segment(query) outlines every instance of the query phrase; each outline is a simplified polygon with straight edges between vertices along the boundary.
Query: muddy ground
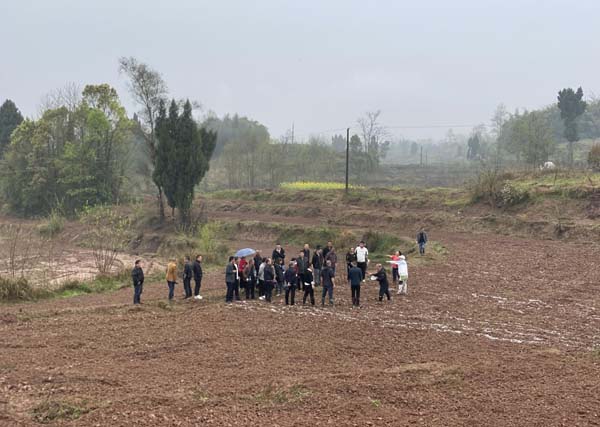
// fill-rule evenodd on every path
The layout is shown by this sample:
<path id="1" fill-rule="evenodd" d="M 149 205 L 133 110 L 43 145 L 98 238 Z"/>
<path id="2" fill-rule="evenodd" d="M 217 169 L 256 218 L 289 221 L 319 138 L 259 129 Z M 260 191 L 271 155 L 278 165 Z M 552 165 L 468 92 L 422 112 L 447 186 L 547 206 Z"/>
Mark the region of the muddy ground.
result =
<path id="1" fill-rule="evenodd" d="M 553 241 L 540 241 L 485 234 L 436 232 L 435 238 L 447 247 L 450 255 L 440 263 L 412 268 L 408 297 L 394 297 L 391 303 L 378 304 L 376 284 L 363 286 L 363 308 L 352 310 L 348 286 L 337 285 L 335 307 L 285 307 L 278 296 L 272 304 L 254 301 L 225 305 L 222 273 L 210 272 L 204 280 L 204 301 L 179 301 L 166 305 L 166 284 L 146 283 L 142 308 L 131 307 L 132 290 L 33 303 L 0 306 L 0 425 L 25 426 L 48 422 L 58 425 L 106 426 L 137 425 L 382 426 L 579 426 L 600 425 L 600 273 L 598 265 L 600 250 L 597 246 Z"/>

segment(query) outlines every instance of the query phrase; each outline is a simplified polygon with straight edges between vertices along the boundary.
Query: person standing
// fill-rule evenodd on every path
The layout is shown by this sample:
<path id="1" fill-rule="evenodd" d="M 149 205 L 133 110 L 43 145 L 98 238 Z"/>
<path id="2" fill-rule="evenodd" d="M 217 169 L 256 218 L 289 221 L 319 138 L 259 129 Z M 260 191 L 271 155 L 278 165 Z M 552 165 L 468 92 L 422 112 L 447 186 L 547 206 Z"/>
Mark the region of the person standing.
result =
<path id="1" fill-rule="evenodd" d="M 406 260 L 404 255 L 399 255 L 398 268 L 399 277 L 398 290 L 398 294 L 407 295 L 408 285 L 407 283 L 408 279 L 408 268 Z"/>
<path id="2" fill-rule="evenodd" d="M 311 264 L 312 264 L 315 285 L 320 285 L 320 277 L 321 270 L 323 266 L 324 261 L 321 247 L 318 245 L 313 255 Z"/>
<path id="3" fill-rule="evenodd" d="M 303 249 L 304 259 L 306 260 L 307 266 L 308 267 L 310 267 L 311 257 L 310 259 L 311 250 L 310 252 L 310 247 L 308 243 L 305 243 Z"/>
<path id="4" fill-rule="evenodd" d="M 203 297 L 200 294 L 202 278 L 203 276 L 202 263 L 202 259 L 203 259 L 201 255 L 197 255 L 197 256 L 193 264 L 193 273 L 195 285 L 194 290 L 194 298 L 200 301 Z"/>
<path id="5" fill-rule="evenodd" d="M 230 256 L 225 272 L 226 290 L 226 298 L 225 300 L 228 305 L 233 302 L 235 286 L 236 282 L 236 273 L 237 265 L 236 267 L 235 257 Z"/>
<path id="6" fill-rule="evenodd" d="M 280 243 L 277 243 L 275 248 L 273 251 L 272 256 L 272 260 L 274 264 L 279 262 L 279 259 L 283 259 L 284 263 L 285 261 L 285 251 L 282 247 Z"/>
<path id="7" fill-rule="evenodd" d="M 295 305 L 295 295 L 298 279 L 298 277 L 296 273 L 295 268 L 294 262 L 290 262 L 290 263 L 284 275 L 285 287 L 285 305 Z"/>
<path id="8" fill-rule="evenodd" d="M 131 274 L 134 288 L 134 293 L 133 304 L 137 305 L 141 304 L 141 295 L 143 291 L 144 275 L 142 267 L 142 263 L 139 259 L 135 261 L 135 264 Z"/>
<path id="9" fill-rule="evenodd" d="M 171 259 L 167 266 L 166 275 L 166 279 L 169 291 L 168 296 L 169 301 L 173 301 L 174 295 L 175 285 L 177 281 L 177 263 L 175 259 Z"/>
<path id="10" fill-rule="evenodd" d="M 283 263 L 283 259 L 279 259 L 279 263 L 274 265 L 275 272 L 276 286 L 277 284 L 276 292 L 277 290 L 276 296 L 281 296 L 283 292 L 284 282 L 284 277 L 285 269 Z"/>
<path id="11" fill-rule="evenodd" d="M 300 251 L 297 259 L 296 260 L 297 270 L 299 282 L 298 287 L 299 290 L 303 290 L 304 282 L 306 281 L 304 277 L 308 268 L 308 260 L 305 256 L 305 252 L 304 251 Z"/>
<path id="12" fill-rule="evenodd" d="M 325 258 L 326 264 L 326 266 L 329 266 L 331 271 L 335 277 L 336 273 L 337 255 L 335 248 L 335 247 L 332 246 L 329 250 Z"/>
<path id="13" fill-rule="evenodd" d="M 263 258 L 261 261 L 258 271 L 258 282 L 259 300 L 264 300 L 265 298 L 265 288 L 264 271 L 267 264 L 267 259 Z"/>
<path id="14" fill-rule="evenodd" d="M 366 273 L 369 261 L 368 257 L 369 253 L 364 241 L 361 241 L 356 249 L 357 262 L 357 266 L 362 270 L 363 274 L 363 281 L 366 280 Z"/>
<path id="15" fill-rule="evenodd" d="M 401 252 L 399 251 L 395 251 L 394 255 L 387 255 L 390 257 L 392 265 L 392 281 L 394 285 L 399 283 L 398 262 L 400 258 L 401 254 Z"/>
<path id="16" fill-rule="evenodd" d="M 307 297 L 310 297 L 310 302 L 313 307 L 315 305 L 314 288 L 314 282 L 313 271 L 309 268 L 304 276 L 304 280 L 306 280 L 303 285 L 304 292 L 303 299 L 303 305 L 307 304 L 306 303 Z"/>
<path id="17" fill-rule="evenodd" d="M 387 296 L 387 300 L 390 301 L 391 297 L 389 290 L 389 284 L 386 272 L 382 264 L 376 264 L 377 271 L 375 275 L 375 279 L 379 282 L 380 287 L 379 292 L 379 302 L 383 301 L 383 295 Z"/>
<path id="18" fill-rule="evenodd" d="M 357 262 L 357 258 L 356 251 L 354 247 L 351 247 L 346 255 L 347 273 L 347 279 L 349 284 L 350 282 L 350 276 L 349 274 L 353 264 Z"/>
<path id="19" fill-rule="evenodd" d="M 245 268 L 248 262 L 247 261 L 245 257 L 240 257 L 237 265 L 238 267 L 238 271 L 240 279 L 239 284 L 239 289 L 245 289 L 246 283 L 245 277 L 244 274 Z"/>
<path id="20" fill-rule="evenodd" d="M 250 259 L 244 270 L 244 276 L 246 281 L 245 294 L 246 300 L 252 299 L 253 301 L 255 298 L 256 274 L 256 270 L 254 266 L 254 260 Z"/>
<path id="21" fill-rule="evenodd" d="M 272 263 L 272 259 L 268 258 L 264 270 L 265 295 L 265 300 L 268 302 L 272 302 L 272 294 L 274 286 L 276 282 L 275 277 L 275 272 Z"/>
<path id="22" fill-rule="evenodd" d="M 235 278 L 234 293 L 234 297 L 235 301 L 241 301 L 239 293 L 240 286 L 239 259 L 238 257 L 234 257 L 234 262 Z"/>
<path id="23" fill-rule="evenodd" d="M 425 249 L 428 239 L 427 233 L 423 227 L 421 227 L 417 235 L 416 241 L 419 247 L 419 251 L 420 255 L 425 255 Z"/>
<path id="24" fill-rule="evenodd" d="M 363 278 L 363 274 L 361 269 L 357 267 L 357 262 L 353 260 L 351 267 L 349 271 L 349 279 L 351 290 L 352 301 L 353 307 L 360 307 L 360 297 L 361 285 Z"/>
<path id="25" fill-rule="evenodd" d="M 254 258 L 254 265 L 256 274 L 258 277 L 259 269 L 263 259 L 260 250 L 257 250 L 255 255 Z"/>
<path id="26" fill-rule="evenodd" d="M 332 264 L 331 260 L 327 260 L 326 265 L 321 272 L 321 279 L 323 287 L 322 296 L 322 307 L 325 303 L 325 298 L 328 293 L 329 299 L 329 304 L 332 305 L 334 304 L 333 295 L 333 291 L 335 283 L 335 273 Z M 329 257 L 334 249 L 332 248 L 328 255 Z"/>
<path id="27" fill-rule="evenodd" d="M 328 240 L 327 245 L 323 250 L 322 253 L 324 260 L 326 260 L 328 254 L 331 250 L 333 247 L 333 242 Z"/>
<path id="28" fill-rule="evenodd" d="M 192 297 L 191 281 L 193 274 L 193 270 L 191 262 L 189 256 L 185 256 L 184 270 L 183 275 L 183 282 L 185 295 L 184 299 L 188 299 L 188 298 Z"/>

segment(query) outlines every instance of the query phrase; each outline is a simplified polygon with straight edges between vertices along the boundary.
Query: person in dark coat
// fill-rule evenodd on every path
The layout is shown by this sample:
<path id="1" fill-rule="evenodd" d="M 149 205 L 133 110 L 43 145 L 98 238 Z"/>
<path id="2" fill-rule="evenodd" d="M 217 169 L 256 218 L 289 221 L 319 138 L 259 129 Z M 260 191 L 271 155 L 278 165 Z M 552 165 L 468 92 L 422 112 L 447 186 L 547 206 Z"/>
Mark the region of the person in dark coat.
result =
<path id="1" fill-rule="evenodd" d="M 360 295 L 361 285 L 363 278 L 363 273 L 361 269 L 357 265 L 357 261 L 352 261 L 350 269 L 348 275 L 350 284 L 353 307 L 360 307 Z"/>
<path id="2" fill-rule="evenodd" d="M 279 263 L 279 259 L 283 259 L 284 263 L 285 261 L 285 251 L 282 247 L 280 243 L 277 243 L 275 249 L 273 250 L 272 257 L 273 264 Z"/>
<path id="3" fill-rule="evenodd" d="M 322 254 L 325 261 L 328 254 L 331 250 L 333 247 L 333 242 L 328 240 L 327 245 L 327 246 L 323 249 Z"/>
<path id="4" fill-rule="evenodd" d="M 142 260 L 136 260 L 134 267 L 131 274 L 134 288 L 134 294 L 133 303 L 137 305 L 137 304 L 141 304 L 141 295 L 143 291 L 144 275 L 142 267 Z"/>
<path id="5" fill-rule="evenodd" d="M 311 265 L 312 265 L 314 280 L 316 286 L 320 285 L 320 273 L 323 267 L 324 263 L 323 253 L 321 247 L 318 245 L 313 255 Z"/>
<path id="6" fill-rule="evenodd" d="M 193 270 L 189 255 L 185 257 L 185 260 L 183 276 L 183 282 L 185 295 L 185 299 L 192 297 L 191 281 L 193 276 Z"/>
<path id="7" fill-rule="evenodd" d="M 310 252 L 310 247 L 308 243 L 307 242 L 304 246 L 303 250 L 304 258 L 306 261 L 308 265 L 308 267 L 310 267 L 311 257 L 310 259 L 311 250 Z"/>
<path id="8" fill-rule="evenodd" d="M 197 255 L 197 256 L 193 264 L 193 275 L 195 284 L 194 291 L 194 298 L 198 300 L 202 300 L 202 296 L 200 295 L 201 285 L 203 275 L 202 264 L 201 266 L 202 260 L 202 255 Z"/>
<path id="9" fill-rule="evenodd" d="M 295 266 L 294 262 L 290 262 L 288 267 L 284 274 L 285 290 L 285 305 L 295 305 L 295 294 L 297 286 L 298 281 L 298 277 L 295 270 Z"/>
<path id="10" fill-rule="evenodd" d="M 321 272 L 321 280 L 323 288 L 322 293 L 322 305 L 325 306 L 325 298 L 328 293 L 329 299 L 329 304 L 332 305 L 334 304 L 333 296 L 333 292 L 335 284 L 335 271 L 333 270 L 331 261 L 327 259 L 326 265 Z M 332 254 L 331 250 L 328 256 Z"/>
<path id="11" fill-rule="evenodd" d="M 336 251 L 334 247 L 331 247 L 325 257 L 326 264 L 329 264 L 334 276 L 336 275 L 336 268 L 337 262 L 338 260 Z"/>
<path id="12" fill-rule="evenodd" d="M 296 264 L 299 282 L 298 287 L 299 290 L 302 290 L 305 282 L 306 282 L 304 276 L 308 268 L 308 264 L 309 260 L 305 256 L 304 251 L 300 251 L 297 259 L 296 257 Z"/>
<path id="13" fill-rule="evenodd" d="M 305 305 L 308 297 L 310 297 L 310 302 L 313 307 L 315 305 L 314 288 L 314 277 L 312 269 L 309 268 L 304 275 L 304 279 L 305 281 L 303 285 L 304 292 L 303 299 L 303 305 Z"/>
<path id="14" fill-rule="evenodd" d="M 256 275 L 256 270 L 254 267 L 254 260 L 250 259 L 248 263 L 245 267 L 244 276 L 246 281 L 245 294 L 246 300 L 255 299 Z"/>
<path id="15" fill-rule="evenodd" d="M 279 259 L 279 263 L 274 265 L 276 282 L 277 290 L 276 296 L 278 296 L 282 295 L 284 286 L 284 274 L 285 270 L 283 262 L 283 259 Z"/>
<path id="16" fill-rule="evenodd" d="M 264 270 L 265 295 L 265 300 L 268 302 L 272 302 L 272 294 L 274 286 L 276 282 L 275 277 L 275 273 L 272 259 L 268 257 Z"/>
<path id="17" fill-rule="evenodd" d="M 350 277 L 349 273 L 352 266 L 352 263 L 357 262 L 357 255 L 354 247 L 351 247 L 346 255 L 347 273 L 347 279 L 349 284 L 350 282 Z"/>
<path id="18" fill-rule="evenodd" d="M 428 239 L 427 233 L 426 232 L 424 228 L 421 228 L 418 233 L 416 239 L 416 241 L 419 247 L 419 251 L 420 255 L 425 255 L 425 249 Z"/>
<path id="19" fill-rule="evenodd" d="M 379 292 L 379 302 L 383 301 L 383 295 L 387 296 L 387 301 L 391 300 L 391 296 L 389 290 L 389 284 L 386 272 L 382 264 L 377 264 L 377 271 L 375 274 L 375 278 L 379 283 L 380 287 Z"/>
<path id="20" fill-rule="evenodd" d="M 227 290 L 226 295 L 226 303 L 233 303 L 234 292 L 237 278 L 237 269 L 235 263 L 235 259 L 233 256 L 229 256 L 229 261 L 226 267 L 225 274 L 225 278 Z"/>
<path id="21" fill-rule="evenodd" d="M 257 277 L 258 276 L 259 270 L 259 268 L 263 261 L 263 258 L 260 250 L 257 250 L 255 255 L 254 258 L 254 266 Z"/>

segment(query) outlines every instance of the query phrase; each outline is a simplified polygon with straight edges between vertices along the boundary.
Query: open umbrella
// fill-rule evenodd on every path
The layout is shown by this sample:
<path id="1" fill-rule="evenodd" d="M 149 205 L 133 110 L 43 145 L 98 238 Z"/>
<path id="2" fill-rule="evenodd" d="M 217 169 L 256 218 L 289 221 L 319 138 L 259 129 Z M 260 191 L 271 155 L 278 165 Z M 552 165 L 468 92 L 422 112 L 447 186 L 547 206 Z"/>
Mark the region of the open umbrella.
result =
<path id="1" fill-rule="evenodd" d="M 245 249 L 241 249 L 236 252 L 235 256 L 239 258 L 246 257 L 255 254 L 256 252 L 254 249 L 250 248 L 243 248 Z"/>

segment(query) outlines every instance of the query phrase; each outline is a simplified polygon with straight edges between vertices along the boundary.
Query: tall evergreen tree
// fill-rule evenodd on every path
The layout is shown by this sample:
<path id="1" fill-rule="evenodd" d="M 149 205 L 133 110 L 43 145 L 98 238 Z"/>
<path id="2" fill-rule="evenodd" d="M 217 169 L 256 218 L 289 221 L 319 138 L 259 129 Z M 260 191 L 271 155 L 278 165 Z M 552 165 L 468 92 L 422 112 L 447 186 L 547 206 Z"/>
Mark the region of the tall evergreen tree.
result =
<path id="1" fill-rule="evenodd" d="M 572 88 L 567 88 L 558 92 L 558 107 L 560 111 L 561 117 L 564 123 L 565 127 L 564 135 L 569 143 L 569 160 L 571 166 L 573 162 L 573 142 L 578 141 L 578 135 L 576 119 L 584 113 L 587 105 L 585 101 L 583 101 L 583 92 L 580 86 L 575 93 Z"/>
<path id="2" fill-rule="evenodd" d="M 13 101 L 7 99 L 0 107 L 0 158 L 2 158 L 10 142 L 10 137 L 12 133 L 23 121 L 23 117 Z"/>
<path id="3" fill-rule="evenodd" d="M 157 160 L 154 174 L 154 178 L 163 189 L 169 206 L 174 210 L 178 209 L 181 223 L 188 223 L 190 219 L 190 212 L 194 196 L 194 190 L 209 169 L 209 162 L 216 145 L 216 132 L 199 129 L 192 115 L 192 107 L 190 101 L 186 102 L 180 116 L 177 104 L 173 99 L 170 105 L 169 112 L 167 116 L 163 103 L 160 108 L 156 124 L 157 148 Z"/>

